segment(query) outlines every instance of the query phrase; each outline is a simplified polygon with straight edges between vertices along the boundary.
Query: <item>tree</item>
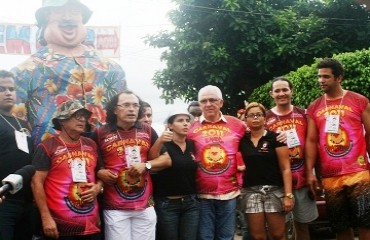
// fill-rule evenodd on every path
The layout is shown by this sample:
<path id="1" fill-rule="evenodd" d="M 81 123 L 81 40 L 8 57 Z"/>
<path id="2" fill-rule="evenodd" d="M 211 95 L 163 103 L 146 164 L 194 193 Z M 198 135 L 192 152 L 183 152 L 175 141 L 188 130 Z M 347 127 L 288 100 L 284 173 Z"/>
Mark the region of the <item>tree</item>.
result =
<path id="1" fill-rule="evenodd" d="M 161 59 L 167 63 L 167 67 L 156 73 L 153 79 L 155 85 L 162 90 L 162 98 L 169 102 L 178 97 L 188 100 L 197 99 L 197 91 L 202 87 L 209 84 L 220 86 L 224 94 L 225 104 L 224 112 L 235 113 L 252 91 L 274 77 L 285 74 L 303 65 L 311 62 L 314 57 L 325 57 L 337 53 L 366 48 L 369 46 L 370 32 L 369 13 L 358 4 L 350 0 L 333 1 L 311 0 L 175 0 L 179 8 L 170 13 L 170 18 L 176 29 L 171 32 L 165 31 L 148 37 L 147 41 L 151 46 L 159 48 L 166 48 Z"/>
<path id="2" fill-rule="evenodd" d="M 338 60 L 344 65 L 345 71 L 344 80 L 342 84 L 343 88 L 354 91 L 363 95 L 370 99 L 370 75 L 370 49 L 360 50 L 352 52 L 335 55 L 332 57 Z M 288 73 L 284 76 L 292 81 L 294 87 L 293 90 L 293 97 L 292 101 L 294 105 L 300 106 L 306 108 L 311 102 L 322 94 L 318 84 L 317 75 L 317 63 L 322 59 L 315 59 L 311 66 L 305 65 L 293 72 Z M 272 99 L 269 95 L 269 92 L 271 85 L 270 81 L 254 90 L 248 100 L 262 103 L 266 108 L 270 108 L 274 105 Z"/>

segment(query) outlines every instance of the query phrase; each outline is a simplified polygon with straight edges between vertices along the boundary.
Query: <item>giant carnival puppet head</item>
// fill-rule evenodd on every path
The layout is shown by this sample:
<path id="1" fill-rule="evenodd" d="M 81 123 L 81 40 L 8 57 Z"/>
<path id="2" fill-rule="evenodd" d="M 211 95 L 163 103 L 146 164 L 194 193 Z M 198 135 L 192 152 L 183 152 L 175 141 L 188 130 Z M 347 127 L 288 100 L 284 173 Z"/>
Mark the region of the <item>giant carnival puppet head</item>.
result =
<path id="1" fill-rule="evenodd" d="M 38 38 L 39 43 L 44 46 L 48 44 L 53 44 L 67 47 L 74 47 L 82 43 L 86 37 L 87 30 L 84 24 L 88 21 L 92 14 L 92 11 L 78 0 L 43 0 L 42 7 L 36 11 L 35 15 L 39 29 Z"/>

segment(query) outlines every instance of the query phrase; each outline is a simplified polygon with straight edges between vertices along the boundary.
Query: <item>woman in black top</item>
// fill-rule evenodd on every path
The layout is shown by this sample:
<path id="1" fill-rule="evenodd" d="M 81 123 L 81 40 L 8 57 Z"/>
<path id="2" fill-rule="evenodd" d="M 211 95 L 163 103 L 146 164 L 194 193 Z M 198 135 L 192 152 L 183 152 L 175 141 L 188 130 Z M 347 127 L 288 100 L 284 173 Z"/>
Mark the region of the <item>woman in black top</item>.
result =
<path id="1" fill-rule="evenodd" d="M 159 138 L 159 142 L 162 139 L 168 139 L 162 142 L 171 158 L 171 166 L 152 175 L 153 176 L 155 207 L 157 215 L 157 227 L 159 240 L 178 240 L 182 239 L 191 240 L 196 240 L 198 226 L 199 210 L 199 204 L 196 198 L 195 175 L 197 164 L 194 158 L 194 143 L 186 137 L 192 118 L 192 116 L 185 111 L 170 114 L 166 121 L 168 128 L 172 133 L 172 138 L 169 142 L 168 133 L 166 138 Z"/>
<path id="2" fill-rule="evenodd" d="M 292 210 L 294 202 L 292 191 L 292 181 L 289 158 L 289 154 L 287 146 L 283 143 L 278 142 L 276 138 L 278 134 L 265 129 L 265 109 L 261 104 L 253 102 L 247 105 L 245 115 L 250 132 L 247 132 L 240 142 L 240 151 L 246 166 L 246 170 L 243 181 L 243 187 L 246 191 L 246 209 L 249 231 L 251 239 L 266 239 L 265 223 L 267 223 L 269 228 L 269 237 L 272 239 L 285 239 L 285 214 Z"/>

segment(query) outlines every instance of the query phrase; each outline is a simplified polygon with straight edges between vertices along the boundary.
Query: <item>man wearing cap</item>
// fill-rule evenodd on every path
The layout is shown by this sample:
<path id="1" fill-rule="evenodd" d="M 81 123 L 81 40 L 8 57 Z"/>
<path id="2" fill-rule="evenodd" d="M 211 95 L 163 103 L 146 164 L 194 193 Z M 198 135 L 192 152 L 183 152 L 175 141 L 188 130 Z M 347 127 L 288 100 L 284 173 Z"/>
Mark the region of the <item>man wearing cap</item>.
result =
<path id="1" fill-rule="evenodd" d="M 125 74 L 118 64 L 108 59 L 98 56 L 95 50 L 83 44 L 87 34 L 87 30 L 84 24 L 88 21 L 92 13 L 90 9 L 78 0 L 43 0 L 43 6 L 37 10 L 35 15 L 39 29 L 38 34 L 38 41 L 42 47 L 28 59 L 11 70 L 15 75 L 19 103 L 16 114 L 25 116 L 33 127 L 32 135 L 37 143 L 55 133 L 52 127 L 51 119 L 56 110 L 56 103 L 62 102 L 66 96 L 80 100 L 84 106 L 92 112 L 91 122 L 98 125 L 104 123 L 106 115 L 104 108 L 105 104 L 113 96 L 126 88 Z"/>
<path id="2" fill-rule="evenodd" d="M 199 163 L 196 178 L 198 196 L 200 199 L 200 218 L 199 225 L 198 240 L 203 240 L 207 239 L 212 240 L 216 239 L 221 240 L 232 240 L 234 236 L 235 226 L 236 198 L 240 193 L 240 189 L 237 180 L 237 167 L 236 154 L 238 150 L 240 140 L 244 135 L 246 128 L 244 123 L 235 117 L 223 115 L 220 110 L 223 105 L 222 91 L 216 86 L 208 85 L 199 90 L 198 95 L 198 99 L 202 113 L 198 121 L 195 121 L 190 128 L 188 137 L 195 142 L 196 155 L 196 159 Z"/>
<path id="3" fill-rule="evenodd" d="M 33 144 L 30 135 L 30 127 L 28 123 L 13 116 L 11 112 L 15 104 L 16 98 L 15 86 L 13 76 L 10 72 L 4 70 L 0 70 L 0 187 L 3 179 L 25 166 L 31 164 L 31 158 L 33 150 Z M 23 185 L 22 189 L 15 193 L 7 195 L 5 200 L 0 194 L 0 202 L 4 201 L 0 206 L 0 239 L 10 239 L 29 240 L 32 236 L 32 226 L 33 220 L 32 216 L 33 204 L 33 200 L 30 182 L 24 179 Z"/>
<path id="4" fill-rule="evenodd" d="M 97 146 L 94 141 L 80 135 L 85 131 L 88 120 L 92 113 L 84 108 L 79 101 L 70 99 L 60 104 L 57 109 L 52 120 L 55 129 L 60 131 L 60 134 L 44 141 L 37 146 L 33 159 L 33 164 L 36 168 L 36 172 L 32 180 L 32 188 L 42 221 L 43 232 L 47 239 L 83 239 L 96 240 L 100 239 L 99 216 L 99 211 L 96 198 L 102 190 L 102 182 L 96 178 L 95 173 L 100 167 L 98 157 Z"/>

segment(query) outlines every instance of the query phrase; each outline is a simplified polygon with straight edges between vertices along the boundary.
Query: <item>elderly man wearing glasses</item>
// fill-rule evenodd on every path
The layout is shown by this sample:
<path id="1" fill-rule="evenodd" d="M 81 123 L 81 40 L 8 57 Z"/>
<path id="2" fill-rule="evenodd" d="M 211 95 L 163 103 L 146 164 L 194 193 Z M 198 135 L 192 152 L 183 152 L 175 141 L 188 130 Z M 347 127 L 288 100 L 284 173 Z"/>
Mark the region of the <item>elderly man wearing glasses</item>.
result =
<path id="1" fill-rule="evenodd" d="M 36 149 L 33 159 L 33 164 L 37 170 L 32 181 L 32 188 L 36 203 L 42 219 L 43 232 L 46 238 L 44 239 L 83 239 L 96 240 L 100 239 L 99 215 L 98 206 L 96 198 L 102 189 L 102 182 L 96 178 L 95 172 L 99 169 L 97 146 L 94 141 L 80 135 L 85 131 L 91 112 L 84 108 L 79 101 L 70 99 L 57 106 L 57 110 L 52 121 L 56 130 L 60 131 L 59 135 L 55 136 L 40 143 Z"/>
<path id="2" fill-rule="evenodd" d="M 236 197 L 241 193 L 237 181 L 237 167 L 236 154 L 238 150 L 240 140 L 243 136 L 246 130 L 245 124 L 237 118 L 231 116 L 223 115 L 220 110 L 223 105 L 223 100 L 221 91 L 217 86 L 208 85 L 199 90 L 198 99 L 202 113 L 198 121 L 195 121 L 189 129 L 188 137 L 194 141 L 196 152 L 196 159 L 199 163 L 199 167 L 196 174 L 197 193 L 200 200 L 200 218 L 198 236 L 198 240 L 209 239 L 233 239 L 234 235 L 235 225 Z"/>

